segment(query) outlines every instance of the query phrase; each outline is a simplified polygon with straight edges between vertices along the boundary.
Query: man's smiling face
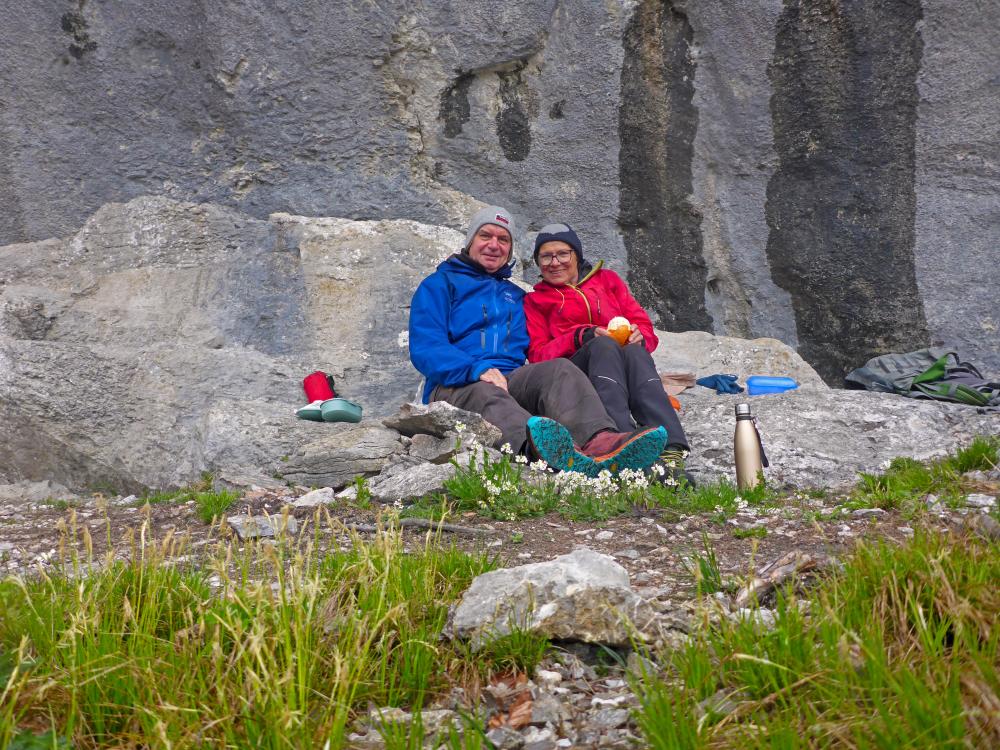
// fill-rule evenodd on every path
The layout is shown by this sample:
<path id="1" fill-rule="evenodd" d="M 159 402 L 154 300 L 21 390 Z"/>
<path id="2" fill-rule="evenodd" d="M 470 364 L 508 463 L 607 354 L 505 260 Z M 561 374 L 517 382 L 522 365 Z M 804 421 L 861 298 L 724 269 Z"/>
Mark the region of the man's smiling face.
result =
<path id="1" fill-rule="evenodd" d="M 494 273 L 507 263 L 510 257 L 512 246 L 512 239 L 508 229 L 492 224 L 484 224 L 476 233 L 469 247 L 469 255 L 490 273 Z"/>

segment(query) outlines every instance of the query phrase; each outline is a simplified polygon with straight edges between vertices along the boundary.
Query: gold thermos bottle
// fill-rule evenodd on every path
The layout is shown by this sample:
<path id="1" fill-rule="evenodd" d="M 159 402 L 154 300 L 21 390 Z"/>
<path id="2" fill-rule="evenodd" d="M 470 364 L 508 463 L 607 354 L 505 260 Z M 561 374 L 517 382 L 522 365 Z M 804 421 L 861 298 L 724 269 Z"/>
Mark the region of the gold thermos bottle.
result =
<path id="1" fill-rule="evenodd" d="M 736 424 L 734 439 L 734 448 L 737 483 L 738 489 L 751 489 L 759 483 L 763 468 L 761 457 L 761 446 L 758 432 L 754 423 L 749 404 L 742 403 L 735 406 Z"/>

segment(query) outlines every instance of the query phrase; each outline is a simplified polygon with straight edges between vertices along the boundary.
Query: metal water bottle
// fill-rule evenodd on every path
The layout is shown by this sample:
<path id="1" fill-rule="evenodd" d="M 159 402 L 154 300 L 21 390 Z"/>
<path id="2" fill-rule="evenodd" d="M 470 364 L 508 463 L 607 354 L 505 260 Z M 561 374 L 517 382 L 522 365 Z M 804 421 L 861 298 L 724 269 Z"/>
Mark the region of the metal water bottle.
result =
<path id="1" fill-rule="evenodd" d="M 749 404 L 742 403 L 735 406 L 736 424 L 734 439 L 734 448 L 737 485 L 739 489 L 751 489 L 759 483 L 763 468 L 762 459 L 762 450 L 759 435 L 751 413 Z"/>

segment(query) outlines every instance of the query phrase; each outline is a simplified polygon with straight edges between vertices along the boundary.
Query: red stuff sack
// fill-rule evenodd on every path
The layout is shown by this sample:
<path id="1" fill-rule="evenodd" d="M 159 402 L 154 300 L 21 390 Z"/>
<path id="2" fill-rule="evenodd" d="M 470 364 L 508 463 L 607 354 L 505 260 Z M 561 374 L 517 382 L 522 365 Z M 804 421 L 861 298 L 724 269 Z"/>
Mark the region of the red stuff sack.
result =
<path id="1" fill-rule="evenodd" d="M 303 379 L 303 387 L 308 401 L 311 403 L 315 401 L 321 401 L 337 397 L 333 387 L 333 378 L 322 371 L 315 371 Z"/>

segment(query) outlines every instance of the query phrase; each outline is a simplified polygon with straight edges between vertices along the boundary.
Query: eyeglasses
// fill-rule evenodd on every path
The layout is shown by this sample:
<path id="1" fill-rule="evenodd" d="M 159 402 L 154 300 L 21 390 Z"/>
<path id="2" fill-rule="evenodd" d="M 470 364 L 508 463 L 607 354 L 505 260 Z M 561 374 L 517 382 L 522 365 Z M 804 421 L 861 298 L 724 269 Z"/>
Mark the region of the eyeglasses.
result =
<path id="1" fill-rule="evenodd" d="M 567 263 L 573 254 L 573 252 L 569 250 L 565 250 L 552 254 L 539 255 L 538 260 L 540 266 L 549 266 L 555 261 L 562 263 Z"/>

